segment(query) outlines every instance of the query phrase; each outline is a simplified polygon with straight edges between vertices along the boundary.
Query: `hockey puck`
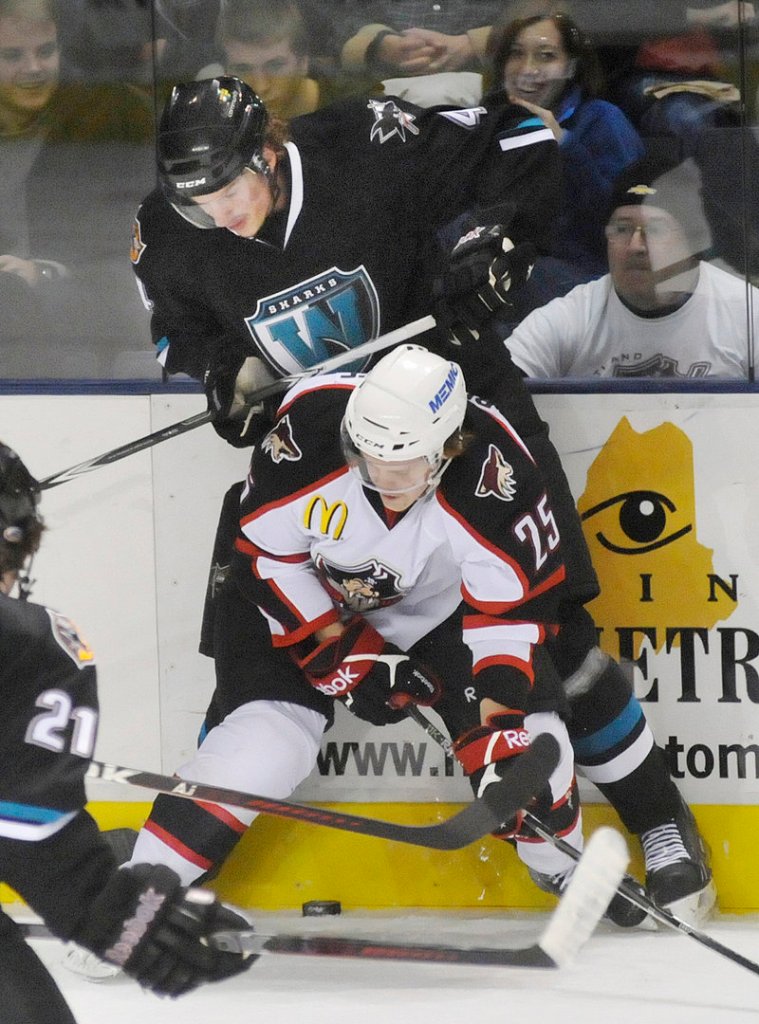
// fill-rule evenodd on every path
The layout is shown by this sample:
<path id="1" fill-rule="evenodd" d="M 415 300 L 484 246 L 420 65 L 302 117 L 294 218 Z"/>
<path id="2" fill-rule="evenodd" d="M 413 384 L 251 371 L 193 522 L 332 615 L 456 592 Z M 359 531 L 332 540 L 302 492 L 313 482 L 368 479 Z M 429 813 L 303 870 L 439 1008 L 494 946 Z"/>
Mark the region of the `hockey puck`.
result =
<path id="1" fill-rule="evenodd" d="M 328 916 L 341 914 L 341 903 L 336 900 L 313 900 L 302 903 L 302 916 Z"/>

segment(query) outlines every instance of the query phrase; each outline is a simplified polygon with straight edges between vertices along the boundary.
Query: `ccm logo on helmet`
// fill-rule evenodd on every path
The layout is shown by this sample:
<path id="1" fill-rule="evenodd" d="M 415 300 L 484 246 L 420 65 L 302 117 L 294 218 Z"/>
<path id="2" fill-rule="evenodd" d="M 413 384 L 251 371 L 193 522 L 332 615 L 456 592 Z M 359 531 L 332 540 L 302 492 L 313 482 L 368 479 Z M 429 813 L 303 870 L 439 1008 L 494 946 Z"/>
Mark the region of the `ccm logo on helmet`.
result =
<path id="1" fill-rule="evenodd" d="M 185 182 L 176 182 L 176 188 L 179 189 L 196 187 L 202 185 L 206 183 L 206 179 L 204 176 L 203 178 L 192 180 Z"/>
<path id="2" fill-rule="evenodd" d="M 457 382 L 459 374 L 458 370 L 452 367 L 442 386 L 436 393 L 432 399 L 428 401 L 428 406 L 432 412 L 437 412 L 448 398 L 453 391 Z"/>

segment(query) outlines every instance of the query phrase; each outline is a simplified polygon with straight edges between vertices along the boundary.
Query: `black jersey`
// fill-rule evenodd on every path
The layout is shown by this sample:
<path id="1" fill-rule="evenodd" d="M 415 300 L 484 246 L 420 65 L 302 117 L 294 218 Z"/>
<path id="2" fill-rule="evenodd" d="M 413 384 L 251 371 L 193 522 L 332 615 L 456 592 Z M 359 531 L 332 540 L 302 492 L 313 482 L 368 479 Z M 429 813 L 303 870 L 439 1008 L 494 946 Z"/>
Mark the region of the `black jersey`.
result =
<path id="1" fill-rule="evenodd" d="M 516 106 L 471 109 L 419 108 L 396 99 L 351 99 L 292 121 L 285 163 L 290 182 L 287 209 L 268 218 L 258 239 L 243 239 L 224 229 L 200 230 L 183 219 L 157 189 L 142 204 L 135 219 L 132 259 L 144 298 L 152 312 L 152 334 L 166 369 L 202 379 L 207 367 L 234 366 L 242 355 L 261 355 L 278 375 L 293 373 L 429 313 L 430 291 L 438 260 L 436 233 L 464 211 L 499 204 L 498 218 L 514 240 L 544 245 L 555 213 L 559 181 L 558 148 L 550 130 Z"/>
<path id="2" fill-rule="evenodd" d="M 340 443 L 340 425 L 349 395 L 360 377 L 332 374 L 298 385 L 284 398 L 276 425 L 254 453 L 249 481 L 243 495 L 236 572 L 242 587 L 267 615 L 274 646 L 290 647 L 331 622 L 361 613 L 387 639 L 406 651 L 452 615 L 460 614 L 461 638 L 471 652 L 474 678 L 487 679 L 482 693 L 518 709 L 528 707 L 534 679 L 533 654 L 555 622 L 565 574 L 558 530 L 547 500 L 543 478 L 523 442 L 496 407 L 472 397 L 464 426 L 472 438 L 465 452 L 452 460 L 435 491 L 388 521 L 379 500 L 346 465 Z"/>
<path id="3" fill-rule="evenodd" d="M 111 853 L 84 809 L 86 799 L 84 779 L 96 739 L 98 712 L 94 656 L 70 620 L 56 611 L 0 594 L 0 851 L 0 880 L 12 885 L 60 936 L 71 937 L 88 908 L 90 898 L 103 886 L 105 876 L 116 867 Z"/>

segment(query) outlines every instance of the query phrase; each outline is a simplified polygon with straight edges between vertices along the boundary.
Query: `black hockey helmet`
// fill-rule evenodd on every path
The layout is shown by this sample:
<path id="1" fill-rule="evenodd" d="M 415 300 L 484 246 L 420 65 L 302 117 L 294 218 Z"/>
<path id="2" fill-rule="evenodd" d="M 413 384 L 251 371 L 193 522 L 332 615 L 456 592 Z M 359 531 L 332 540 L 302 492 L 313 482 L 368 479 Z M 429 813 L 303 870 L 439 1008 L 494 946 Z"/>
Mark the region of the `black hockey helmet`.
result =
<path id="1" fill-rule="evenodd" d="M 210 217 L 192 201 L 194 197 L 215 192 L 236 178 L 247 168 L 268 176 L 269 170 L 262 153 L 268 116 L 264 103 L 245 82 L 230 76 L 219 77 L 175 85 L 162 113 L 158 129 L 157 152 L 159 180 L 165 195 L 178 212 L 196 226 L 206 228 L 215 226 Z"/>
<path id="2" fill-rule="evenodd" d="M 40 488 L 16 452 L 0 441 L 0 572 L 21 571 L 27 558 L 37 550 L 44 523 L 37 510 Z"/>

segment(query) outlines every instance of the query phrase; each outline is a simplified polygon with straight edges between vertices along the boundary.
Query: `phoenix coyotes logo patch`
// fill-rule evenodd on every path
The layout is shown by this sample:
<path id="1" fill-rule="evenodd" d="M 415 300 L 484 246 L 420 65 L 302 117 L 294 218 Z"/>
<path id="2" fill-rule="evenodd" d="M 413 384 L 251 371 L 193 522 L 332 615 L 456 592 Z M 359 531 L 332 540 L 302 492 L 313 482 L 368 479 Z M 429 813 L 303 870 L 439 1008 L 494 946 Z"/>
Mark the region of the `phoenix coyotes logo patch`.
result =
<path id="1" fill-rule="evenodd" d="M 487 458 L 483 464 L 478 484 L 475 490 L 476 497 L 485 497 L 492 495 L 503 501 L 511 501 L 516 491 L 516 486 L 512 466 L 507 462 L 499 449 L 495 445 L 490 444 Z"/>
<path id="2" fill-rule="evenodd" d="M 266 435 L 261 444 L 262 450 L 269 454 L 274 463 L 278 464 L 284 460 L 293 462 L 298 461 L 302 458 L 302 451 L 294 440 L 289 415 L 285 415 L 270 432 Z"/>
<path id="3" fill-rule="evenodd" d="M 420 130 L 414 123 L 416 119 L 414 115 L 405 112 L 392 100 L 387 101 L 369 100 L 368 107 L 374 115 L 375 120 L 370 132 L 370 142 L 378 138 L 381 145 L 397 134 L 402 142 L 406 142 L 406 131 L 417 136 Z"/>

